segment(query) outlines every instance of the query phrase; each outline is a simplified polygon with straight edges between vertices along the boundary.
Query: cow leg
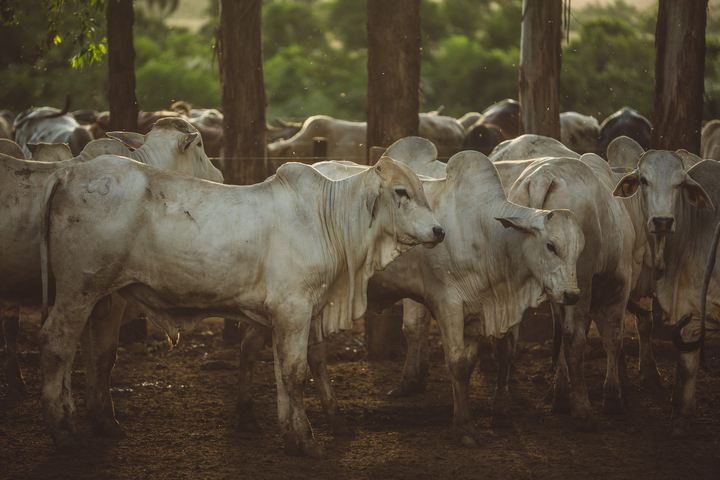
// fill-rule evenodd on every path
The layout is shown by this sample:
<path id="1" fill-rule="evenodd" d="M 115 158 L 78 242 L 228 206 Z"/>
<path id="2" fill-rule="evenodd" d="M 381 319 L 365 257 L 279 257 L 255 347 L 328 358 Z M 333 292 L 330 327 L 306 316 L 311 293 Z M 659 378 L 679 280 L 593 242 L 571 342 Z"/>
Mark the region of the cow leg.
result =
<path id="1" fill-rule="evenodd" d="M 9 389 L 8 396 L 11 398 L 18 398 L 27 394 L 27 389 L 23 379 L 18 360 L 17 347 L 17 340 L 19 329 L 19 315 L 20 307 L 9 308 L 5 305 L 0 305 L 0 318 L 3 322 L 3 333 L 5 341 L 6 369 L 6 377 Z"/>
<path id="2" fill-rule="evenodd" d="M 496 357 L 493 350 L 493 343 L 489 337 L 479 337 L 478 354 L 478 369 L 483 372 L 490 373 L 494 373 L 498 371 L 499 365 L 499 361 Z"/>
<path id="3" fill-rule="evenodd" d="M 602 310 L 605 318 L 605 323 L 602 333 L 603 343 L 607 358 L 606 378 L 604 384 L 603 391 L 604 395 L 603 402 L 603 414 L 623 414 L 623 402 L 619 366 L 620 360 L 622 353 L 622 345 L 624 326 L 624 313 L 627 300 L 608 306 Z M 627 367 L 625 364 L 625 372 Z"/>
<path id="4" fill-rule="evenodd" d="M 400 385 L 387 394 L 392 396 L 403 397 L 425 392 L 426 386 L 426 380 L 429 370 L 429 349 L 428 345 L 430 322 L 430 315 L 426 308 L 421 304 L 409 299 L 403 299 L 403 329 L 407 342 L 407 356 Z"/>
<path id="5" fill-rule="evenodd" d="M 334 394 L 327 369 L 327 343 L 323 341 L 318 344 L 308 347 L 308 362 L 319 395 L 325 418 L 332 428 L 333 435 L 337 437 L 354 437 L 354 433 L 347 423 L 344 417 Z"/>
<path id="6" fill-rule="evenodd" d="M 464 336 L 464 318 L 462 312 L 462 307 L 451 309 L 446 307 L 433 312 L 433 316 L 438 322 L 442 338 L 445 355 L 446 363 L 451 378 L 454 400 L 454 426 L 460 445 L 468 447 L 477 447 L 480 442 L 480 437 L 475 427 L 470 411 L 470 400 L 469 393 L 470 379 L 476 360 L 478 341 L 478 336 Z"/>
<path id="7" fill-rule="evenodd" d="M 119 333 L 121 325 L 135 319 L 131 318 L 124 319 L 123 315 L 126 309 L 126 302 L 120 295 L 115 293 L 103 299 L 98 303 L 84 329 L 81 344 L 81 349 L 86 370 L 86 403 L 90 422 L 95 433 L 112 438 L 125 438 L 126 435 L 115 418 L 113 401 L 110 391 L 110 376 L 115 363 Z"/>
<path id="8" fill-rule="evenodd" d="M 577 429 L 581 431 L 593 431 L 598 428 L 592 416 L 584 378 L 584 350 L 586 342 L 586 332 L 590 322 L 586 308 L 582 308 L 578 305 L 565 307 L 565 316 L 562 327 L 564 352 L 567 364 L 571 387 L 571 416 Z"/>
<path id="9" fill-rule="evenodd" d="M 492 414 L 490 424 L 492 428 L 510 428 L 512 424 L 510 409 L 510 396 L 508 388 L 510 365 L 516 349 L 517 341 L 518 325 L 516 327 L 507 332 L 504 337 L 495 341 L 496 345 L 498 364 L 498 371 L 497 382 L 492 407 Z"/>
<path id="10" fill-rule="evenodd" d="M 314 439 L 311 427 L 306 415 L 303 403 L 307 364 L 308 338 L 311 320 L 311 309 L 308 305 L 306 308 L 289 305 L 285 315 L 276 315 L 273 324 L 273 345 L 275 361 L 275 372 L 278 395 L 278 413 L 280 433 L 284 441 L 286 455 L 305 455 L 317 458 L 326 457 L 325 451 Z M 298 318 L 302 321 L 293 320 Z"/>
<path id="11" fill-rule="evenodd" d="M 238 396 L 236 404 L 236 411 L 239 416 L 239 431 L 261 433 L 261 428 L 254 414 L 253 401 L 253 391 L 252 384 L 255 358 L 261 349 L 262 349 L 272 332 L 269 328 L 263 326 L 255 322 L 245 322 L 245 330 L 240 348 L 239 375 L 239 383 Z"/>
<path id="12" fill-rule="evenodd" d="M 690 427 L 694 417 L 695 405 L 695 393 L 697 373 L 700 362 L 700 349 L 693 352 L 678 352 L 675 383 L 672 395 L 672 401 L 673 413 L 671 437 L 678 438 L 688 436 L 691 432 Z M 686 342 L 697 338 L 699 333 L 699 328 L 691 328 L 697 326 L 697 323 L 691 323 L 682 331 L 694 331 L 694 335 L 687 335 L 683 334 L 683 338 Z"/>
<path id="13" fill-rule="evenodd" d="M 43 405 L 43 415 L 56 448 L 67 449 L 87 445 L 78 427 L 76 408 L 72 397 L 71 382 L 72 365 L 77 345 L 93 306 L 78 306 L 79 302 L 72 306 L 66 306 L 57 302 L 38 335 L 40 350 L 40 364 L 43 381 L 42 401 Z"/>
<path id="14" fill-rule="evenodd" d="M 653 321 L 652 314 L 640 316 L 635 317 L 639 340 L 639 367 L 641 375 L 641 383 L 643 387 L 653 390 L 664 390 L 667 388 L 662 378 L 659 373 L 652 349 L 652 331 Z M 641 307 L 647 310 L 652 310 L 652 302 L 650 298 L 641 299 Z"/>

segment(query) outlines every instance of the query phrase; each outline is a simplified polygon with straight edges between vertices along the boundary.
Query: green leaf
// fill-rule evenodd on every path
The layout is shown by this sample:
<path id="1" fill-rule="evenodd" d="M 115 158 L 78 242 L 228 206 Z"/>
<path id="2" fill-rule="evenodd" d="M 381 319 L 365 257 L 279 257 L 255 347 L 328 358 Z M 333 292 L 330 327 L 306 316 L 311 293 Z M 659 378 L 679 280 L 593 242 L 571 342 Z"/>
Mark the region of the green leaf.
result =
<path id="1" fill-rule="evenodd" d="M 62 41 L 62 37 L 59 35 L 55 35 L 54 39 L 53 40 L 53 44 L 56 45 L 60 44 Z"/>

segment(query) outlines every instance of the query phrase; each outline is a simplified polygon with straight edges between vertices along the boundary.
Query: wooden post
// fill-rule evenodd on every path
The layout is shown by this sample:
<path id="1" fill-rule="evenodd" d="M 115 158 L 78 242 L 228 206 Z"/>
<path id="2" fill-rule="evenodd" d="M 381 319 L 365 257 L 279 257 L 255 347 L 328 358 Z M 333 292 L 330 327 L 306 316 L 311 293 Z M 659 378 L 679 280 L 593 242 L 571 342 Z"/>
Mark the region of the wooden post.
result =
<path id="1" fill-rule="evenodd" d="M 561 55 L 561 22 L 562 0 L 545 0 L 541 1 L 523 0 L 523 7 L 519 80 L 520 128 L 520 134 L 535 134 L 560 139 L 559 104 L 559 94 Z"/>
<path id="2" fill-rule="evenodd" d="M 694 154 L 700 154 L 701 126 L 703 107 L 704 77 L 706 45 L 705 34 L 707 19 L 708 0 L 660 0 L 656 25 L 655 46 L 656 56 L 654 93 L 650 149 L 674 150 L 685 149 Z"/>
<path id="3" fill-rule="evenodd" d="M 396 141 L 407 136 L 418 135 L 419 123 L 419 87 L 421 55 L 420 0 L 367 0 L 368 69 L 367 120 L 366 156 L 369 163 L 374 164 L 370 147 L 388 147 Z M 392 331 L 402 332 L 402 315 L 396 314 L 386 317 L 373 317 L 371 313 L 366 317 L 365 328 L 369 358 L 389 358 L 392 349 L 385 340 L 393 341 Z M 401 333 L 394 343 L 399 347 L 405 344 Z"/>
<path id="4" fill-rule="evenodd" d="M 220 0 L 220 26 L 217 39 L 217 47 L 220 71 L 224 120 L 224 149 L 223 172 L 227 184 L 245 185 L 259 183 L 267 179 L 266 150 L 266 95 L 264 85 L 262 54 L 262 0 Z"/>

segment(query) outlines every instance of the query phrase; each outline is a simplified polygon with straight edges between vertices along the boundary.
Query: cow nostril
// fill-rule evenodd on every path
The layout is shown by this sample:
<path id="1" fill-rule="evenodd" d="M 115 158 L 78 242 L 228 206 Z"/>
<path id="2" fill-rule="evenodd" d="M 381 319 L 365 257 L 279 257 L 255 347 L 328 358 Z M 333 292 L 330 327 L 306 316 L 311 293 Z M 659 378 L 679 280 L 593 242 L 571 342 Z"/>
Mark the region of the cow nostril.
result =
<path id="1" fill-rule="evenodd" d="M 442 241 L 444 238 L 445 234 L 444 229 L 443 229 L 439 227 L 434 227 L 433 230 L 434 235 L 435 235 L 438 241 Z"/>
<path id="2" fill-rule="evenodd" d="M 562 302 L 566 305 L 576 305 L 579 300 L 579 294 L 570 292 L 565 292 L 564 295 L 564 302 Z"/>
<path id="3" fill-rule="evenodd" d="M 651 220 L 656 231 L 672 231 L 674 223 L 674 217 L 655 217 Z"/>

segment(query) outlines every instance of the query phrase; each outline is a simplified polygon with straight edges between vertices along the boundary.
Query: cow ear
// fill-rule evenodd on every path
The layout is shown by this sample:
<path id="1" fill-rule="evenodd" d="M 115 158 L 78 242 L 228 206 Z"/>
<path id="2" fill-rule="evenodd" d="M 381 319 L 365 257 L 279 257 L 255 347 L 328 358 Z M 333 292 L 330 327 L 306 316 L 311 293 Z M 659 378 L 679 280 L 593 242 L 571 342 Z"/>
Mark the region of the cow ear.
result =
<path id="1" fill-rule="evenodd" d="M 537 228 L 529 223 L 527 220 L 521 217 L 494 217 L 506 228 L 512 228 L 520 232 L 524 233 L 533 234 L 537 233 Z"/>
<path id="2" fill-rule="evenodd" d="M 696 207 L 697 210 L 701 210 L 706 209 L 712 212 L 716 211 L 713 204 L 703 187 L 689 177 L 689 176 L 683 181 L 682 188 L 683 194 L 686 200 L 691 204 Z"/>
<path id="3" fill-rule="evenodd" d="M 613 196 L 617 197 L 626 198 L 632 197 L 637 191 L 639 187 L 639 178 L 636 170 L 622 178 L 617 185 L 613 192 Z"/>
<path id="4" fill-rule="evenodd" d="M 180 141 L 179 147 L 182 152 L 185 152 L 190 145 L 198 138 L 199 134 L 200 133 L 194 132 L 186 135 L 181 138 Z"/>
<path id="5" fill-rule="evenodd" d="M 108 137 L 116 139 L 120 141 L 128 147 L 136 149 L 142 146 L 145 142 L 145 136 L 134 132 L 129 132 L 116 131 L 112 132 L 106 132 Z"/>

